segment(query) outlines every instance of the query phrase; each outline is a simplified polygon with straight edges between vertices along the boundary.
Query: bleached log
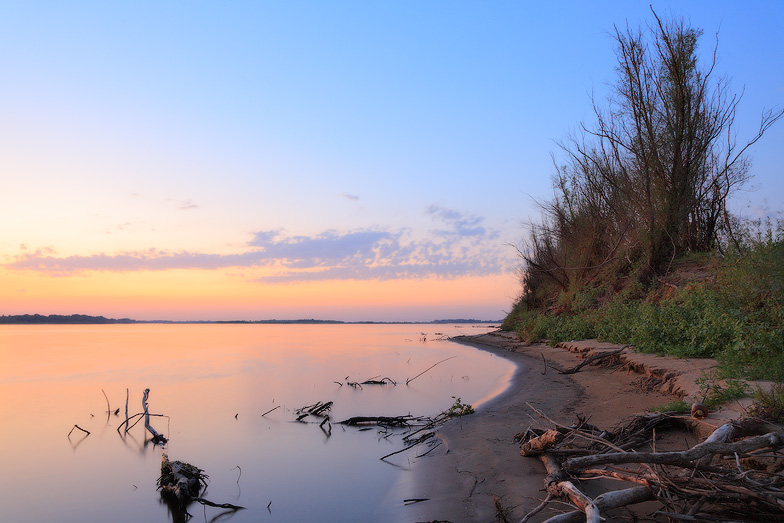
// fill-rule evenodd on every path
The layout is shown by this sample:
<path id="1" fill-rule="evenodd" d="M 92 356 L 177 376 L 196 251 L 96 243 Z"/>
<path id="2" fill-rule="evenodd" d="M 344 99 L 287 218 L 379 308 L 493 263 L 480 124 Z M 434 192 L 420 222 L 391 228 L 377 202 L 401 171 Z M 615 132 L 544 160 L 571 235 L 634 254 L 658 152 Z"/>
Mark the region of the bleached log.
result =
<path id="1" fill-rule="evenodd" d="M 145 426 L 152 435 L 152 439 L 153 443 L 167 443 L 167 438 L 161 434 L 160 434 L 151 426 L 149 422 L 150 414 L 149 414 L 147 401 L 150 390 L 148 387 L 144 392 L 143 397 L 142 404 L 145 417 Z"/>
<path id="2" fill-rule="evenodd" d="M 554 446 L 563 439 L 563 434 L 558 430 L 552 429 L 539 436 L 531 439 L 523 444 L 521 448 L 521 455 L 529 457 L 532 456 L 538 456 L 548 449 Z"/>
<path id="3" fill-rule="evenodd" d="M 558 462 L 552 455 L 545 454 L 540 457 L 548 473 L 544 481 L 547 492 L 558 497 L 565 496 L 585 514 L 586 523 L 601 523 L 600 513 L 598 508 L 591 499 L 586 496 L 569 480 Z"/>
<path id="4" fill-rule="evenodd" d="M 635 504 L 656 499 L 654 494 L 648 487 L 633 487 L 631 488 L 608 492 L 596 497 L 593 501 L 594 505 L 601 511 L 605 511 L 617 508 Z M 545 521 L 545 523 L 578 523 L 585 519 L 585 514 L 581 511 L 574 511 L 567 513 L 552 517 Z"/>
<path id="5" fill-rule="evenodd" d="M 697 445 L 686 451 L 670 452 L 638 452 L 611 453 L 572 458 L 567 460 L 563 465 L 567 470 L 574 471 L 605 464 L 638 463 L 643 463 L 682 466 L 689 466 L 693 462 L 707 456 L 718 454 L 741 454 L 764 448 L 778 449 L 784 446 L 784 432 L 776 433 L 772 432 L 767 434 L 732 443 L 728 443 L 720 441 L 706 441 Z"/>

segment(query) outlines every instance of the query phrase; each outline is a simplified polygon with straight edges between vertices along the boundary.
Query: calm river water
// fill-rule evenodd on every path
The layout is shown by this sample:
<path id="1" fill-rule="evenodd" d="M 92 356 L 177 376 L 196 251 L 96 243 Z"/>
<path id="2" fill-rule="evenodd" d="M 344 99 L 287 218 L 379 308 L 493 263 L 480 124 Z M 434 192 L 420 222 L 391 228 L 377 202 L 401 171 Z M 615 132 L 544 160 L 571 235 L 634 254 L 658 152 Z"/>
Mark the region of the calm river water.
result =
<path id="1" fill-rule="evenodd" d="M 434 416 L 452 406 L 455 396 L 475 406 L 501 392 L 508 384 L 515 366 L 502 358 L 440 338 L 444 335 L 486 333 L 485 325 L 295 325 L 142 324 L 136 325 L 0 326 L 0 468 L 0 520 L 18 522 L 82 521 L 172 522 L 172 516 L 156 489 L 161 457 L 160 448 L 149 443 L 141 422 L 123 438 L 116 429 L 123 422 L 127 388 L 130 397 L 129 414 L 140 413 L 143 390 L 150 387 L 149 411 L 167 416 L 150 418 L 154 428 L 168 437 L 169 458 L 194 463 L 210 476 L 205 498 L 215 502 L 248 507 L 231 515 L 193 503 L 188 509 L 198 521 L 406 521 L 404 499 L 418 496 L 408 488 L 407 476 L 418 452 L 415 448 L 382 461 L 378 458 L 403 447 L 402 435 L 333 425 L 330 435 L 314 423 L 296 423 L 295 409 L 321 401 L 334 401 L 331 418 L 334 422 L 354 416 Z M 363 381 L 373 377 L 394 379 L 398 385 L 351 387 L 345 381 Z M 454 356 L 408 384 L 404 383 L 438 361 Z M 77 429 L 67 436 L 74 424 L 90 432 L 89 436 Z M 105 393 L 112 408 L 121 414 L 108 414 Z"/>

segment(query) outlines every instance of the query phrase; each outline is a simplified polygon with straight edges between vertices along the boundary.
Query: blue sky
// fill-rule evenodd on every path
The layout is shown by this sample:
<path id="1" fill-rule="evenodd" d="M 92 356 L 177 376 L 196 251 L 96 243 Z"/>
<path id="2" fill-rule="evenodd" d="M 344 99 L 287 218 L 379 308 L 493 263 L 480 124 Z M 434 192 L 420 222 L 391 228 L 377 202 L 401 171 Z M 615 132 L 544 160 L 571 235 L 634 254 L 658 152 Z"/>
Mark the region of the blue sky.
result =
<path id="1" fill-rule="evenodd" d="M 77 303 L 86 313 L 199 318 L 266 317 L 277 312 L 273 305 L 256 306 L 249 295 L 231 306 L 241 280 L 262 303 L 271 286 L 294 286 L 303 306 L 290 303 L 280 315 L 340 316 L 344 319 L 427 319 L 451 314 L 499 319 L 517 294 L 515 244 L 525 236 L 524 222 L 538 215 L 534 200 L 549 198 L 555 143 L 591 117 L 591 94 L 601 101 L 614 77 L 613 27 L 651 23 L 649 2 L 401 2 L 5 2 L 0 19 L 0 64 L 5 75 L 0 87 L 0 260 L 7 291 L 0 299 L 1 313 L 61 312 Z M 652 2 L 659 16 L 682 16 L 704 32 L 700 50 L 709 58 L 718 31 L 717 73 L 731 76 L 733 91 L 744 93 L 737 118 L 739 142 L 754 133 L 762 109 L 784 106 L 784 44 L 778 34 L 784 17 L 783 2 L 694 2 Z M 405 287 L 429 279 L 445 280 L 475 299 L 434 301 L 417 308 L 372 302 L 359 290 L 354 306 L 330 307 L 324 296 L 308 295 L 307 282 L 322 282 L 391 281 Z M 778 125 L 750 150 L 754 191 L 741 193 L 731 202 L 734 210 L 752 217 L 784 211 L 784 126 Z M 83 292 L 59 280 L 78 277 L 84 288 L 107 284 L 109 275 L 152 286 L 162 272 L 183 286 L 194 271 L 212 271 L 210 287 L 197 296 L 217 306 L 177 307 L 196 298 L 167 283 L 168 308 L 146 310 L 120 290 Z M 61 301 L 46 302 L 47 289 Z"/>

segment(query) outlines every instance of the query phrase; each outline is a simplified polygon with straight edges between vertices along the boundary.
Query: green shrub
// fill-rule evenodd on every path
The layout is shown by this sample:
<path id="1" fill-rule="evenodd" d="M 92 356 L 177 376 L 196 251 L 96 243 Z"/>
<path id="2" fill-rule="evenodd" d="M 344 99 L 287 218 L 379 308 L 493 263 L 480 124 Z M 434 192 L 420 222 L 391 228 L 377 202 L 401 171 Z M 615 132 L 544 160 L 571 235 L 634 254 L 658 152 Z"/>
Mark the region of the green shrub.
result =
<path id="1" fill-rule="evenodd" d="M 725 376 L 784 381 L 784 225 L 758 222 L 746 226 L 745 232 L 736 236 L 737 244 L 724 244 L 724 258 L 715 253 L 690 253 L 679 264 L 709 273 L 700 280 L 679 284 L 676 292 L 655 282 L 645 287 L 635 275 L 631 283 L 613 295 L 623 276 L 579 287 L 574 283 L 547 307 L 529 308 L 521 298 L 504 322 L 504 328 L 517 331 L 523 339 L 531 342 L 546 339 L 552 344 L 573 339 L 599 338 L 604 341 L 634 345 L 637 351 L 680 357 L 712 357 L 718 360 Z"/>
<path id="2" fill-rule="evenodd" d="M 453 404 L 445 413 L 448 417 L 457 417 L 467 415 L 474 413 L 473 405 L 462 403 L 461 398 L 453 396 L 451 397 L 455 400 Z"/>
<path id="3" fill-rule="evenodd" d="M 703 372 L 701 376 L 694 381 L 699 386 L 702 397 L 702 401 L 710 408 L 714 408 L 719 405 L 748 396 L 748 387 L 746 383 L 737 378 L 728 378 L 721 384 L 721 371 L 713 370 L 709 372 Z"/>

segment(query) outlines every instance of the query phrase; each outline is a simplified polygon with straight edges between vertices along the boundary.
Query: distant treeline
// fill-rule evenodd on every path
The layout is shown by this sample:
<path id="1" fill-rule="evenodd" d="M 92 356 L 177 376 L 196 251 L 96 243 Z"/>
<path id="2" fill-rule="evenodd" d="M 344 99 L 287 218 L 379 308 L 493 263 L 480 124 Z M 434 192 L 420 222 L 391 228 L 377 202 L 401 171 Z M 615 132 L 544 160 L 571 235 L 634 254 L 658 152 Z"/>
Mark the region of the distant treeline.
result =
<path id="1" fill-rule="evenodd" d="M 450 324 L 454 323 L 458 324 L 473 323 L 482 324 L 493 323 L 497 323 L 501 324 L 502 320 L 487 320 L 465 319 L 444 319 L 442 320 L 435 320 L 430 323 L 439 324 Z"/>
<path id="2" fill-rule="evenodd" d="M 122 324 L 145 323 L 162 323 L 207 324 L 211 323 L 218 324 L 422 324 L 483 323 L 501 323 L 501 320 L 492 321 L 469 319 L 451 319 L 435 320 L 428 322 L 396 322 L 364 321 L 352 322 L 348 321 L 309 319 L 279 320 L 275 319 L 263 320 L 230 320 L 208 321 L 135 320 L 127 318 L 117 319 L 79 314 L 67 315 L 54 315 L 26 314 L 24 315 L 7 315 L 0 316 L 0 324 Z"/>
<path id="3" fill-rule="evenodd" d="M 79 314 L 67 315 L 54 315 L 26 314 L 24 315 L 7 315 L 0 316 L 0 324 L 98 324 L 139 323 L 135 320 L 126 318 L 118 319 L 106 318 L 102 316 L 92 316 Z"/>

